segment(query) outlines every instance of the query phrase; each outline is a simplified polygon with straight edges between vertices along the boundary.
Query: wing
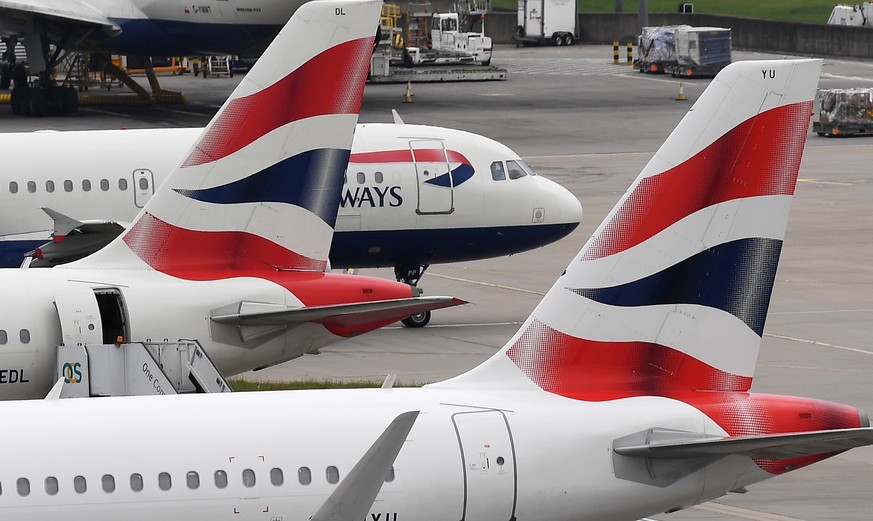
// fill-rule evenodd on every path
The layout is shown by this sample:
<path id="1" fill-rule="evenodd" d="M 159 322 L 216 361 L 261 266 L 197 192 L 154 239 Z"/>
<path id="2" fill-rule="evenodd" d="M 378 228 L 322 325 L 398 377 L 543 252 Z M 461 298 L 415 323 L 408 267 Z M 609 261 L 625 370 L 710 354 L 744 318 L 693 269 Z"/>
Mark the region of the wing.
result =
<path id="1" fill-rule="evenodd" d="M 5 36 L 14 35 L 18 36 L 22 35 L 27 22 L 31 20 L 39 20 L 48 28 L 59 33 L 73 32 L 77 34 L 86 34 L 95 30 L 100 30 L 108 36 L 114 35 L 121 31 L 119 27 L 100 12 L 78 0 L 0 0 L 0 18 L 4 19 L 0 26 L 0 30 Z"/>

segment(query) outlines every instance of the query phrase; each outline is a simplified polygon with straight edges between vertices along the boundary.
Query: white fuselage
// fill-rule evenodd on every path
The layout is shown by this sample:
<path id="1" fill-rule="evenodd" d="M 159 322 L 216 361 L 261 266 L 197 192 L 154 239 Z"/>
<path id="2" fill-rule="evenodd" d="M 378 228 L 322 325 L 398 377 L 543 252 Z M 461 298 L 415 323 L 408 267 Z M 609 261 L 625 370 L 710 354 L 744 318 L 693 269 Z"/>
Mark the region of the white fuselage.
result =
<path id="1" fill-rule="evenodd" d="M 615 477 L 612 443 L 617 438 L 655 426 L 724 433 L 699 411 L 678 401 L 649 397 L 599 403 L 579 402 L 549 395 L 540 390 L 468 391 L 423 388 L 414 389 L 256 393 L 70 401 L 35 403 L 8 402 L 0 405 L 0 414 L 16 423 L 0 435 L 0 443 L 9 450 L 0 469 L 0 516 L 7 521 L 62 517 L 70 521 L 137 520 L 300 520 L 312 515 L 394 417 L 408 410 L 422 411 L 393 465 L 393 479 L 385 483 L 368 516 L 368 521 L 431 521 L 535 519 L 539 521 L 628 520 L 710 499 L 768 476 L 746 457 L 728 457 L 663 488 Z M 216 486 L 216 473 L 227 474 L 227 487 Z M 75 428 L 77 443 L 66 440 L 63 431 Z"/>
<path id="2" fill-rule="evenodd" d="M 333 267 L 371 267 L 463 261 L 506 255 L 545 245 L 571 232 L 581 219 L 582 209 L 577 198 L 553 181 L 532 175 L 494 180 L 491 165 L 519 159 L 510 149 L 490 139 L 460 131 L 417 125 L 361 124 L 357 128 L 330 255 Z M 101 131 L 12 133 L 0 136 L 0 153 L 7 163 L 0 184 L 0 266 L 18 266 L 22 254 L 49 240 L 53 222 L 40 208 L 47 207 L 79 220 L 132 221 L 159 185 L 186 154 L 202 130 L 198 129 L 105 130 Z M 439 185 L 428 182 L 452 169 L 452 182 Z M 422 151 L 444 155 L 440 163 L 422 155 Z"/>
<path id="3" fill-rule="evenodd" d="M 57 378 L 58 345 L 110 344 L 119 336 L 130 342 L 159 342 L 192 339 L 200 342 L 216 366 L 228 376 L 291 359 L 341 339 L 320 324 L 306 323 L 290 327 L 278 334 L 244 340 L 237 326 L 210 321 L 210 311 L 242 301 L 293 308 L 322 303 L 354 302 L 360 290 L 331 283 L 338 275 L 311 273 L 288 273 L 277 277 L 280 283 L 256 277 L 235 277 L 210 281 L 185 281 L 153 270 L 95 270 L 57 268 L 53 269 L 0 269 L 0 370 L 0 400 L 44 397 Z M 374 299 L 409 297 L 411 292 L 402 295 L 403 285 L 359 276 L 355 281 L 365 286 L 372 285 Z M 123 309 L 121 319 L 109 314 L 97 302 L 105 297 Z M 301 291 L 310 297 L 316 291 L 328 301 L 304 302 L 294 294 Z"/>

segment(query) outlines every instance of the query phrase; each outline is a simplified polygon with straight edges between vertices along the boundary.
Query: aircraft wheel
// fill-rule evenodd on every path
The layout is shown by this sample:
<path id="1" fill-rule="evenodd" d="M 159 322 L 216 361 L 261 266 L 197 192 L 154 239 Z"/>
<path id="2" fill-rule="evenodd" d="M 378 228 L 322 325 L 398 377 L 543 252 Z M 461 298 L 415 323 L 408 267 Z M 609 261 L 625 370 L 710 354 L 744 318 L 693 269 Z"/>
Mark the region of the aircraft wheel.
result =
<path id="1" fill-rule="evenodd" d="M 401 320 L 401 323 L 408 327 L 413 328 L 420 328 L 426 326 L 429 322 L 431 318 L 431 311 L 426 311 L 426 312 L 415 314 Z"/>
<path id="2" fill-rule="evenodd" d="M 45 91 L 40 88 L 31 88 L 29 95 L 29 111 L 31 116 L 36 117 L 43 117 L 46 113 L 46 102 Z"/>
<path id="3" fill-rule="evenodd" d="M 29 107 L 28 99 L 29 95 L 29 88 L 25 87 L 17 87 L 12 90 L 11 97 L 11 108 L 14 115 L 27 115 Z"/>
<path id="4" fill-rule="evenodd" d="M 6 90 L 10 88 L 12 81 L 12 73 L 13 73 L 11 65 L 4 65 L 0 67 L 0 89 Z"/>
<path id="5" fill-rule="evenodd" d="M 62 90 L 61 96 L 62 106 L 62 113 L 65 115 L 70 115 L 77 114 L 79 103 L 77 91 L 72 87 L 67 87 Z"/>

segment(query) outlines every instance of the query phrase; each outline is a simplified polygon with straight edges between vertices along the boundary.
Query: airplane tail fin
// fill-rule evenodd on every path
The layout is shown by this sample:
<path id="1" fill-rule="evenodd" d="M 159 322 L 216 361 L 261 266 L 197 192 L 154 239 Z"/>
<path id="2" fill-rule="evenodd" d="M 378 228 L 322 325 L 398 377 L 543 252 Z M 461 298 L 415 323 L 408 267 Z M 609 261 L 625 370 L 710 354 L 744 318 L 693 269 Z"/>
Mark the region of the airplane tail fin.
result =
<path id="1" fill-rule="evenodd" d="M 821 60 L 739 61 L 721 71 L 643 170 L 529 318 L 502 351 L 481 366 L 445 384 L 478 387 L 534 385 L 552 393 L 584 400 L 603 400 L 642 395 L 663 395 L 676 391 L 747 391 L 751 385 L 783 239 L 812 111 L 812 105 L 821 65 Z"/>
<path id="2" fill-rule="evenodd" d="M 367 74 L 381 3 L 377 1 L 328 0 L 303 4 L 209 123 L 184 161 L 169 176 L 123 236 L 105 248 L 71 267 L 147 267 L 188 278 L 192 273 L 263 270 L 323 271 L 327 265 L 329 248 L 340 200 L 342 173 L 346 168 Z"/>

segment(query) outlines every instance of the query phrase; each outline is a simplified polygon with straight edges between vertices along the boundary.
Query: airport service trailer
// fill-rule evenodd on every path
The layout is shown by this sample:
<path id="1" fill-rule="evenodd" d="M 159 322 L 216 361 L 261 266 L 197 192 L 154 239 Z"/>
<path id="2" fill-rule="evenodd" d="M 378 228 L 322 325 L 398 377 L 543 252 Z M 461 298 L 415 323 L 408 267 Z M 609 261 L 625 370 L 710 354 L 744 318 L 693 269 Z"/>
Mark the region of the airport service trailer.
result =
<path id="1" fill-rule="evenodd" d="M 514 39 L 518 44 L 551 42 L 556 45 L 570 45 L 579 37 L 578 14 L 575 0 L 518 0 L 518 24 Z"/>

